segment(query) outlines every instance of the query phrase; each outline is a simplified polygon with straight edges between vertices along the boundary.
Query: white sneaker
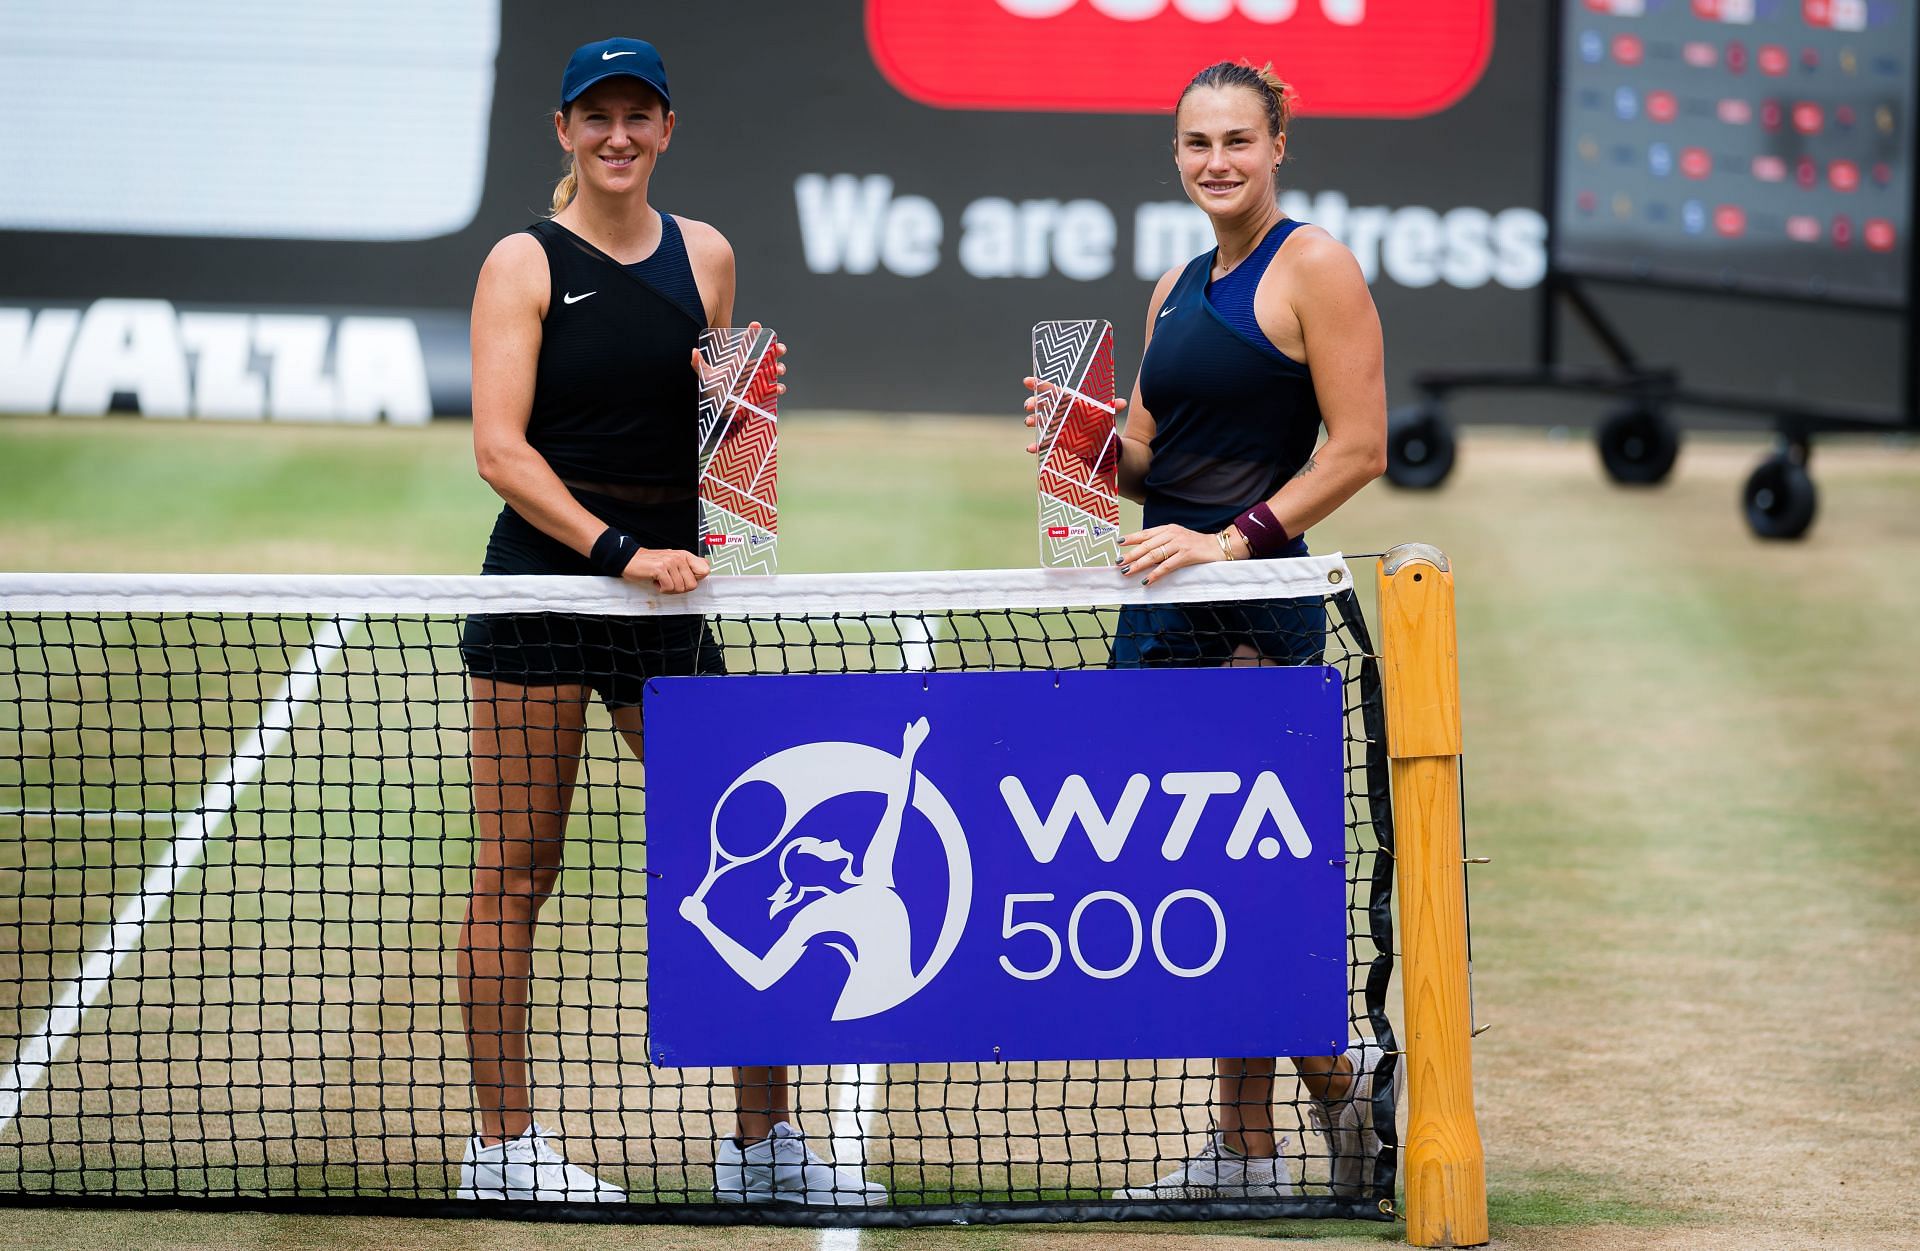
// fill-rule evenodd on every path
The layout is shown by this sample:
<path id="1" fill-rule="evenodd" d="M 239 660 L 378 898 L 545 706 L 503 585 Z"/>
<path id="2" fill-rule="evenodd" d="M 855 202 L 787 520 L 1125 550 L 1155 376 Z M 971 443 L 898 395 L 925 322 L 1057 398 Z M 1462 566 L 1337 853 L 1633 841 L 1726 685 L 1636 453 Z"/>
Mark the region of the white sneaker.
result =
<path id="1" fill-rule="evenodd" d="M 518 1138 L 487 1146 L 476 1136 L 469 1139 L 461 1166 L 457 1197 L 464 1200 L 517 1200 L 622 1203 L 628 1198 L 623 1190 L 596 1177 L 591 1171 L 568 1163 L 551 1145 L 543 1128 L 534 1123 Z"/>
<path id="2" fill-rule="evenodd" d="M 1375 1129 L 1374 1110 L 1375 1075 L 1386 1053 L 1376 1042 L 1366 1041 L 1351 1047 L 1343 1054 L 1352 1066 L 1353 1079 L 1347 1096 L 1331 1101 L 1309 1100 L 1307 1108 L 1308 1118 L 1323 1136 L 1330 1161 L 1329 1178 L 1333 1195 L 1345 1197 L 1364 1197 L 1374 1186 L 1375 1165 L 1383 1144 Z M 1390 1099 L 1397 1108 L 1405 1057 L 1395 1065 Z"/>
<path id="3" fill-rule="evenodd" d="M 1289 1140 L 1276 1138 L 1277 1155 L 1267 1158 L 1248 1157 L 1228 1148 L 1220 1134 L 1214 1133 L 1204 1148 L 1177 1170 L 1148 1185 L 1114 1191 L 1114 1199 L 1154 1199 L 1167 1200 L 1273 1198 L 1289 1196 L 1296 1193 L 1282 1157 Z"/>
<path id="4" fill-rule="evenodd" d="M 883 1185 L 866 1181 L 858 1169 L 831 1166 L 807 1146 L 804 1136 L 786 1122 L 776 1123 L 769 1137 L 742 1148 L 731 1136 L 720 1140 L 715 1159 L 715 1197 L 721 1203 L 793 1202 L 815 1206 L 874 1206 L 886 1203 L 889 1195 Z"/>

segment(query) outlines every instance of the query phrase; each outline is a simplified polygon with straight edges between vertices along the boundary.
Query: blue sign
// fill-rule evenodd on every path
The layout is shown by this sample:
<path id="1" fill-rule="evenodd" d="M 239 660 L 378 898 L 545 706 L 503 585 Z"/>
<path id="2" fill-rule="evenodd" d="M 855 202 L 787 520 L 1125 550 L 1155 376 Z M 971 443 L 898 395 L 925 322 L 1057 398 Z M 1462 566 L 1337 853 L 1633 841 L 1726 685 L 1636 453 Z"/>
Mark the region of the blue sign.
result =
<path id="1" fill-rule="evenodd" d="M 650 680 L 646 689 L 650 1052 L 659 1065 L 970 1061 L 1338 1054 L 1348 1044 L 1343 714 L 1338 671 L 1319 666 L 1186 670 L 697 677 Z"/>

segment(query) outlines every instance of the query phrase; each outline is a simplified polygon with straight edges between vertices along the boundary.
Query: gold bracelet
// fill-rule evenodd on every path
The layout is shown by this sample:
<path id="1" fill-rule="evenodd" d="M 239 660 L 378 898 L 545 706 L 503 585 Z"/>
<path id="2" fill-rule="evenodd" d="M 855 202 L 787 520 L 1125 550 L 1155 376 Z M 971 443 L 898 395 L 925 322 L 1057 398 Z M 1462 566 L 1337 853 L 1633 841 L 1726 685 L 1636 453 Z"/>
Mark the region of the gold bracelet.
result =
<path id="1" fill-rule="evenodd" d="M 1230 547 L 1227 529 L 1223 529 L 1215 535 L 1218 542 L 1224 560 L 1231 561 L 1238 559 L 1233 555 Z"/>

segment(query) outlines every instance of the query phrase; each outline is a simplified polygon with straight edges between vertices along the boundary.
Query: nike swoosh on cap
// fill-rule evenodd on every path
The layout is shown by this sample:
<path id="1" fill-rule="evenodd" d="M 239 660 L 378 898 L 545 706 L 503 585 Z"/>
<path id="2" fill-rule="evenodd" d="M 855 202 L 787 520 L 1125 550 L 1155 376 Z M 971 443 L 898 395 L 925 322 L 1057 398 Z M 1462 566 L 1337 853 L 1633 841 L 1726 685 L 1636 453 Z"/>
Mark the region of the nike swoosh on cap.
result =
<path id="1" fill-rule="evenodd" d="M 605 61 L 610 60 L 621 56 L 636 55 L 637 53 L 631 49 L 626 51 L 612 51 L 602 52 L 600 60 Z"/>
<path id="2" fill-rule="evenodd" d="M 587 298 L 593 295 L 597 294 L 597 290 L 581 294 L 577 296 L 570 293 L 563 294 L 563 303 L 567 305 L 571 305 Z"/>

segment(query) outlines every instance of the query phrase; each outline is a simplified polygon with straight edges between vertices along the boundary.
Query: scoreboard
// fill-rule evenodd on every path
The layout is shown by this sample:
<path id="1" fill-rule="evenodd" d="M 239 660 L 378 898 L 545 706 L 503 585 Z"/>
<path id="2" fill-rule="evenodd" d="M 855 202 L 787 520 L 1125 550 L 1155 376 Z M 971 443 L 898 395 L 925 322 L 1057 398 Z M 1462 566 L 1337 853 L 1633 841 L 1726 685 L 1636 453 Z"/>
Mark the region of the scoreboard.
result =
<path id="1" fill-rule="evenodd" d="M 1920 0 L 1564 0 L 1560 25 L 1552 260 L 1561 273 L 1869 305 L 1906 306 L 1911 300 L 1915 158 L 1916 13 Z"/>

